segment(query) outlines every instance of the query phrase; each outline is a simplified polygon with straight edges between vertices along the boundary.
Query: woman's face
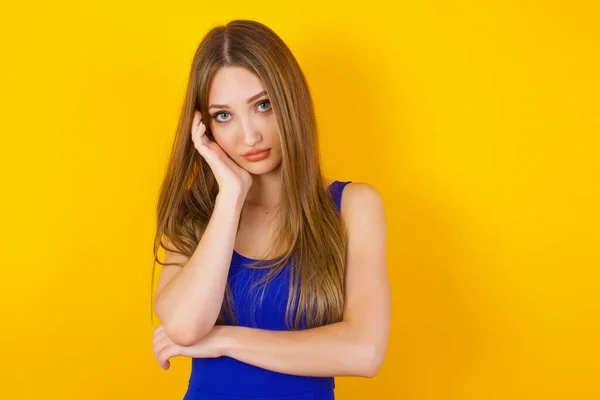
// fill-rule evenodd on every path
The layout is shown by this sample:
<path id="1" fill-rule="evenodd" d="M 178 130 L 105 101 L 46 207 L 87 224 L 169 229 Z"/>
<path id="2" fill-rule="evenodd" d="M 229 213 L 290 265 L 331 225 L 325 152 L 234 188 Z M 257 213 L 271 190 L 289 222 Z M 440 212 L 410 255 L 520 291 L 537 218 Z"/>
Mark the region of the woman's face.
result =
<path id="1" fill-rule="evenodd" d="M 209 126 L 214 138 L 221 148 L 240 166 L 253 174 L 263 174 L 276 168 L 281 162 L 281 151 L 279 131 L 275 115 L 265 89 L 257 76 L 245 68 L 236 66 L 221 67 L 215 75 L 209 89 L 208 116 L 202 116 L 202 120 Z M 248 159 L 243 155 L 247 152 L 261 149 L 270 149 L 266 157 L 259 160 Z"/>

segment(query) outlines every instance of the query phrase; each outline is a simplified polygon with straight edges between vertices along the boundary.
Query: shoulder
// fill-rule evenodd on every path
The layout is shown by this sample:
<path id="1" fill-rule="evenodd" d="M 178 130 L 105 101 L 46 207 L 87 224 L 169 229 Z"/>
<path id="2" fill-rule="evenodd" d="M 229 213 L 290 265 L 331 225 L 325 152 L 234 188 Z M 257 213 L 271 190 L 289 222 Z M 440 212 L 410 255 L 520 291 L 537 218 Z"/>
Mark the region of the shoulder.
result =
<path id="1" fill-rule="evenodd" d="M 358 221 L 359 226 L 363 223 L 369 223 L 369 220 L 377 217 L 377 221 L 383 216 L 384 208 L 382 196 L 376 188 L 370 184 L 365 182 L 351 182 L 346 184 L 343 190 L 341 200 L 341 214 L 343 219 L 347 221 Z"/>
<path id="2" fill-rule="evenodd" d="M 356 208 L 356 206 L 363 206 L 368 205 L 377 206 L 382 205 L 383 201 L 379 192 L 375 187 L 368 183 L 362 182 L 350 182 L 344 186 L 342 194 L 342 213 L 344 208 Z"/>
<path id="3" fill-rule="evenodd" d="M 383 207 L 383 200 L 378 190 L 370 184 L 365 182 L 356 182 L 352 181 L 344 185 L 341 189 L 341 208 L 342 216 L 348 213 L 346 209 L 354 209 L 367 206 L 379 208 Z M 334 180 L 325 179 L 326 184 L 329 186 L 335 182 Z"/>

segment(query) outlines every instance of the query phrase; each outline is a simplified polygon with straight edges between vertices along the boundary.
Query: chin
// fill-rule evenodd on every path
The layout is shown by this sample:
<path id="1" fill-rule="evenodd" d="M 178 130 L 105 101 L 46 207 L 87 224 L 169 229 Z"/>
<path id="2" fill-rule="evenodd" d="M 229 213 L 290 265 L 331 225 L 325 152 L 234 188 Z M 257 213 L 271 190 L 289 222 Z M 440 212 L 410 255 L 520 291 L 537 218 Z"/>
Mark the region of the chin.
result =
<path id="1" fill-rule="evenodd" d="M 261 175 L 275 171 L 281 167 L 281 162 L 275 165 L 268 158 L 262 161 L 264 162 L 256 163 L 249 163 L 243 167 L 246 171 L 253 175 Z"/>

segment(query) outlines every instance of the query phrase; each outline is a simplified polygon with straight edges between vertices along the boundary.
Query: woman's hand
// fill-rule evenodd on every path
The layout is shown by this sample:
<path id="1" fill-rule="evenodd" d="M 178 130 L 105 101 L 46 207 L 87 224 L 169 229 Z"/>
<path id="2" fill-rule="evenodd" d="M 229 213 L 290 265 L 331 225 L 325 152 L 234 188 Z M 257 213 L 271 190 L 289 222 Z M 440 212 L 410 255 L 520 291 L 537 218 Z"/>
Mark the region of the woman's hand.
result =
<path id="1" fill-rule="evenodd" d="M 174 343 L 166 334 L 163 325 L 161 325 L 154 329 L 152 342 L 154 355 L 159 364 L 163 369 L 168 370 L 170 366 L 169 358 L 177 356 L 183 356 L 197 358 L 214 358 L 224 356 L 226 344 L 226 339 L 223 333 L 224 326 L 219 325 L 215 325 L 210 332 L 197 342 L 190 346 L 181 346 Z"/>
<path id="2" fill-rule="evenodd" d="M 252 185 L 252 177 L 250 173 L 241 167 L 233 160 L 228 155 L 216 142 L 211 140 L 205 133 L 207 128 L 202 121 L 200 112 L 197 109 L 194 114 L 191 131 L 191 136 L 195 147 L 200 154 L 208 163 L 218 183 L 220 192 L 239 194 L 245 196 Z"/>

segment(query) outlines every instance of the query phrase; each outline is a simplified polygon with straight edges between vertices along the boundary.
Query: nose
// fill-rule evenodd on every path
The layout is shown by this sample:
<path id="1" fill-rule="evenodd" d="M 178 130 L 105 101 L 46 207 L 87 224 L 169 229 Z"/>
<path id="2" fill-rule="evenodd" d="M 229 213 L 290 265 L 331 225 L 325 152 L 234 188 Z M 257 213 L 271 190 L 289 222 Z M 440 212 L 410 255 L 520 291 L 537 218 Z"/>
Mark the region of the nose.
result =
<path id="1" fill-rule="evenodd" d="M 243 120 L 242 123 L 242 131 L 244 143 L 247 147 L 252 147 L 258 142 L 262 139 L 262 136 L 257 128 L 250 118 Z"/>

